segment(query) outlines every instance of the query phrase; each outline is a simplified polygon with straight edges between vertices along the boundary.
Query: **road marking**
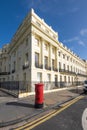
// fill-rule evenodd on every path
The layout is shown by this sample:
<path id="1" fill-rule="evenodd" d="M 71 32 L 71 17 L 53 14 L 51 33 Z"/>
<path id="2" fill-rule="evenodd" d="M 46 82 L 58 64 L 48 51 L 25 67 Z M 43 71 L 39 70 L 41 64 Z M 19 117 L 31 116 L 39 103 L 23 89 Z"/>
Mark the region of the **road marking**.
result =
<path id="1" fill-rule="evenodd" d="M 42 117 L 38 119 L 33 121 L 33 122 L 28 123 L 30 124 L 26 124 L 18 128 L 14 129 L 16 130 L 20 130 L 24 128 L 24 126 L 26 127 L 35 123 L 40 121 L 41 120 L 42 120 L 46 117 L 51 115 L 51 114 L 55 113 L 55 110 L 54 110 L 50 113 L 49 113 Z"/>
<path id="2" fill-rule="evenodd" d="M 69 101 L 64 103 L 59 106 L 62 106 L 63 107 L 67 105 L 73 101 L 74 101 L 82 97 L 83 98 L 85 96 L 79 96 L 71 100 L 69 100 Z"/>
<path id="3" fill-rule="evenodd" d="M 54 110 L 50 113 L 32 122 L 26 124 L 20 127 L 15 129 L 16 130 L 30 130 L 39 125 L 53 117 L 61 112 L 70 106 L 78 101 L 84 97 L 85 96 L 80 96 L 72 100 L 67 103 L 65 103 L 62 105 L 61 106 L 62 108 L 57 109 L 59 110 Z"/>

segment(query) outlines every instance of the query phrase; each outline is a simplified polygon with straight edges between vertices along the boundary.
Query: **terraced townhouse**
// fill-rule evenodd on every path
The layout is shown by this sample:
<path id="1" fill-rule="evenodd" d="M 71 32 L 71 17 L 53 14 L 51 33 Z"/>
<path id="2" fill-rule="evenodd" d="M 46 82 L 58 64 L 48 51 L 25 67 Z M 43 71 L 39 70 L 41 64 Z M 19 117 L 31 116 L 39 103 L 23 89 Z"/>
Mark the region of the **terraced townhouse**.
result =
<path id="1" fill-rule="evenodd" d="M 82 59 L 64 45 L 58 41 L 58 33 L 53 30 L 52 27 L 48 26 L 43 19 L 42 19 L 35 13 L 33 9 L 32 8 L 30 12 L 27 16 L 23 21 L 17 30 L 12 39 L 10 43 L 11 44 L 6 44 L 0 51 L 0 82 L 11 82 L 16 81 L 23 82 L 27 82 L 27 89 L 30 91 L 34 91 L 34 84 L 37 82 L 44 82 L 44 90 L 48 90 L 59 87 L 71 86 L 78 82 L 80 83 L 87 79 L 87 61 Z"/>

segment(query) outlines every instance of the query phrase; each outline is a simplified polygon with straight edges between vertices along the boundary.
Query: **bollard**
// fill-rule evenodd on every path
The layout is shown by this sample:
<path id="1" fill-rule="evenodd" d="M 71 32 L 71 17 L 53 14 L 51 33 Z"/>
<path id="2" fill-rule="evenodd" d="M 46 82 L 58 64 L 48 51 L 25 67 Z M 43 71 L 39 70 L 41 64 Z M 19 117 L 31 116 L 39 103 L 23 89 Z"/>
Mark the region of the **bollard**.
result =
<path id="1" fill-rule="evenodd" d="M 43 88 L 44 84 L 40 83 L 39 84 L 35 84 L 35 108 L 42 108 L 43 106 Z"/>

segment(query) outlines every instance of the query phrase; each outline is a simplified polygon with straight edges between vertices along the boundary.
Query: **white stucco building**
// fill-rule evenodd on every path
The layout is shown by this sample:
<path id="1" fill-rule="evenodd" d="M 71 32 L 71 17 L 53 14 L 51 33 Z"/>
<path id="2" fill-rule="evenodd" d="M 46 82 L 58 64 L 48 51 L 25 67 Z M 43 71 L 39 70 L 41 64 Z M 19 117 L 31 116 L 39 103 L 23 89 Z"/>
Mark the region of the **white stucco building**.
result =
<path id="1" fill-rule="evenodd" d="M 14 35 L 10 43 L 4 46 L 0 51 L 0 81 L 27 81 L 28 83 L 28 88 L 30 91 L 34 91 L 34 87 L 31 83 L 40 82 L 45 82 L 45 89 L 51 89 L 55 87 L 56 86 L 61 87 L 62 84 L 70 85 L 74 84 L 77 80 L 81 82 L 87 79 L 87 62 L 78 57 L 77 55 L 61 43 L 58 40 L 58 33 L 54 31 L 51 27 L 46 24 L 43 19 L 42 19 L 35 13 L 33 9 L 31 11 L 23 21 Z M 47 84 L 50 82 L 52 84 Z"/>

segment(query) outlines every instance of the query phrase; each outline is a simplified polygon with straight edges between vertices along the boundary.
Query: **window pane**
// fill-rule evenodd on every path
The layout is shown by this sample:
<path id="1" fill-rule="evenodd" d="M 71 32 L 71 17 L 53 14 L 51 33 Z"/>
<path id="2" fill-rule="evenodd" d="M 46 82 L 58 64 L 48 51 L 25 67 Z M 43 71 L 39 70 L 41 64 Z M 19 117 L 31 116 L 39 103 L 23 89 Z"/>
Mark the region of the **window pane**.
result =
<path id="1" fill-rule="evenodd" d="M 54 58 L 52 61 L 52 67 L 54 70 Z"/>
<path id="2" fill-rule="evenodd" d="M 38 65 L 39 63 L 39 53 L 35 53 L 35 65 Z"/>
<path id="3" fill-rule="evenodd" d="M 52 48 L 52 52 L 54 55 L 55 50 L 53 46 Z"/>
<path id="4" fill-rule="evenodd" d="M 50 74 L 47 74 L 47 82 L 50 82 Z"/>
<path id="5" fill-rule="evenodd" d="M 44 44 L 44 49 L 47 50 L 47 44 Z"/>
<path id="6" fill-rule="evenodd" d="M 37 81 L 40 82 L 42 81 L 42 73 L 39 73 L 38 71 L 37 76 Z"/>
<path id="7" fill-rule="evenodd" d="M 48 66 L 48 57 L 45 56 L 44 59 L 44 63 L 45 67 Z"/>
<path id="8" fill-rule="evenodd" d="M 61 69 L 61 62 L 59 62 L 59 69 Z"/>
<path id="9" fill-rule="evenodd" d="M 25 60 L 27 63 L 28 59 L 28 53 L 26 53 L 25 56 Z"/>
<path id="10" fill-rule="evenodd" d="M 38 46 L 39 46 L 39 40 L 37 39 L 35 39 L 35 45 Z"/>

